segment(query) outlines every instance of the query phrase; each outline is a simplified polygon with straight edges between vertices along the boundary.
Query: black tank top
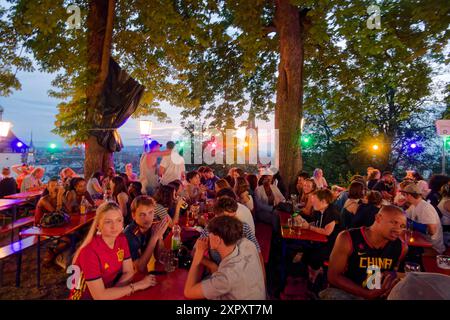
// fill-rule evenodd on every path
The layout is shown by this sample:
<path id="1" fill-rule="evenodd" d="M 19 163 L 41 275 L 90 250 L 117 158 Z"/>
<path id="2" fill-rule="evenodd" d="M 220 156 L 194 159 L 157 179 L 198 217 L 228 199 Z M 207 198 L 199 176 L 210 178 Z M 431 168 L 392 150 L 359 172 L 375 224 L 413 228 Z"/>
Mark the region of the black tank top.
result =
<path id="1" fill-rule="evenodd" d="M 372 247 L 367 243 L 364 232 L 368 228 L 364 227 L 351 229 L 348 232 L 351 238 L 353 251 L 348 260 L 347 269 L 345 276 L 365 288 L 366 286 L 368 275 L 368 267 L 372 265 L 379 266 L 381 273 L 394 270 L 397 265 L 402 252 L 402 243 L 400 239 L 396 239 L 395 241 L 389 241 L 384 248 L 377 249 Z"/>

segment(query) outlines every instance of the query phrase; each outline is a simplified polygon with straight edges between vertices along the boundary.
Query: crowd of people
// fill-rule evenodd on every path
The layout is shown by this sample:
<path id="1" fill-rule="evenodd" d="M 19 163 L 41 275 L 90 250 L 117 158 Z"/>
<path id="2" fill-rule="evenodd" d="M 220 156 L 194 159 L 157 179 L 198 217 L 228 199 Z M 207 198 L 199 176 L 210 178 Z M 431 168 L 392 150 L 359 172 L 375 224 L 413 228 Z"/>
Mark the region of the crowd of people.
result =
<path id="1" fill-rule="evenodd" d="M 68 167 L 62 170 L 60 176 L 43 183 L 44 169 L 21 165 L 10 168 L 18 175 L 14 180 L 8 167 L 3 169 L 0 184 L 0 197 L 19 192 L 45 190 L 36 205 L 35 223 L 39 225 L 42 215 L 60 211 L 70 214 L 79 212 L 82 203 L 95 207 L 99 200 L 106 200 L 96 210 L 95 220 L 86 235 L 81 232 L 73 262 L 81 268 L 83 277 L 81 286 L 71 292 L 71 299 L 116 299 L 157 284 L 153 275 L 147 275 L 148 267 L 156 261 L 164 246 L 163 239 L 179 222 L 187 207 L 211 200 L 214 204 L 214 218 L 208 221 L 194 246 L 191 265 L 183 294 L 190 299 L 267 299 L 266 272 L 260 246 L 255 235 L 255 221 L 272 225 L 275 238 L 280 236 L 280 221 L 277 211 L 292 211 L 295 223 L 300 227 L 328 237 L 327 243 L 314 243 L 300 240 L 292 247 L 293 255 L 292 263 L 306 266 L 309 288 L 318 293 L 322 299 L 363 299 L 386 298 L 399 279 L 394 272 L 399 271 L 406 256 L 415 252 L 399 239 L 408 225 L 422 233 L 432 244 L 432 249 L 418 254 L 442 254 L 449 244 L 450 220 L 450 178 L 444 175 L 433 175 L 428 182 L 416 172 L 409 172 L 401 182 L 397 181 L 392 173 L 369 167 L 365 176 L 355 175 L 346 187 L 328 184 L 322 169 L 316 168 L 311 176 L 306 172 L 300 172 L 293 185 L 286 185 L 280 174 L 265 167 L 260 167 L 257 174 L 249 173 L 239 168 L 231 168 L 224 177 L 215 176 L 213 168 L 202 166 L 194 171 L 186 172 L 183 158 L 178 153 L 173 142 L 169 141 L 164 152 L 157 141 L 152 141 L 149 152 L 142 154 L 139 174 L 134 173 L 132 165 L 127 163 L 125 173 L 117 173 L 112 166 L 105 173 L 95 172 L 89 177 L 81 177 Z M 367 287 L 367 268 L 373 264 L 383 273 L 383 288 L 372 290 Z M 51 266 L 57 255 L 68 248 L 71 239 L 62 239 L 47 251 L 44 263 Z M 323 279 L 327 269 L 329 287 L 325 289 L 318 279 Z M 140 281 L 134 281 L 135 273 L 146 274 Z"/>

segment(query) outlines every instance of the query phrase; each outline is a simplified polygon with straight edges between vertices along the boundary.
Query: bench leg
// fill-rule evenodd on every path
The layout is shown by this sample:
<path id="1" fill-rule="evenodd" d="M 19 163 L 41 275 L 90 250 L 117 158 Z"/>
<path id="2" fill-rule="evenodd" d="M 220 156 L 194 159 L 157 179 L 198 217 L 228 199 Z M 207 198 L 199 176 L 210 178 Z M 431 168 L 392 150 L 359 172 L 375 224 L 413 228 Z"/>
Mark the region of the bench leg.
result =
<path id="1" fill-rule="evenodd" d="M 0 260 L 0 287 L 4 286 L 3 285 L 3 260 Z"/>
<path id="2" fill-rule="evenodd" d="M 37 251 L 37 286 L 39 289 L 40 285 L 41 267 L 40 247 L 41 245 L 41 238 L 42 237 L 38 236 Z"/>
<path id="3" fill-rule="evenodd" d="M 280 288 L 282 292 L 284 288 L 286 283 L 287 273 L 286 259 L 287 251 L 287 244 L 285 239 L 282 239 L 282 250 L 280 272 Z"/>
<path id="4" fill-rule="evenodd" d="M 11 243 L 15 242 L 14 241 L 14 223 L 16 219 L 17 213 L 17 208 L 15 205 L 12 209 L 12 220 L 11 224 L 12 228 L 11 233 Z"/>
<path id="5" fill-rule="evenodd" d="M 21 276 L 22 258 L 22 251 L 21 251 L 17 254 L 16 271 L 16 287 L 20 287 Z"/>

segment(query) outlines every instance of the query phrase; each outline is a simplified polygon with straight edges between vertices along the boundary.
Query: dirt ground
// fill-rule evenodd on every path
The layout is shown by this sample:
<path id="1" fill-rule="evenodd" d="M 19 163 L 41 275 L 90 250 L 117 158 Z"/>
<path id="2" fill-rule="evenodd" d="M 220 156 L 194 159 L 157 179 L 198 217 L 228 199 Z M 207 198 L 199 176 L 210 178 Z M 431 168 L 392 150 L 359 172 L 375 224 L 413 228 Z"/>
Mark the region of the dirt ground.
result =
<path id="1" fill-rule="evenodd" d="M 60 267 L 55 265 L 50 268 L 41 267 L 41 287 L 37 288 L 36 284 L 37 276 L 36 271 L 37 269 L 36 252 L 37 254 L 36 245 L 25 250 L 22 255 L 22 264 L 21 283 L 19 288 L 15 287 L 16 269 L 16 257 L 15 255 L 2 260 L 3 268 L 3 277 L 2 286 L 0 286 L 0 300 L 23 300 L 46 299 L 50 300 L 59 299 L 67 299 L 69 292 L 66 286 L 66 280 L 69 275 Z M 0 248 L 10 243 L 10 234 L 3 234 L 0 239 Z M 41 247 L 41 258 L 45 256 L 46 248 L 50 242 L 45 242 Z M 15 240 L 17 242 L 17 231 Z"/>

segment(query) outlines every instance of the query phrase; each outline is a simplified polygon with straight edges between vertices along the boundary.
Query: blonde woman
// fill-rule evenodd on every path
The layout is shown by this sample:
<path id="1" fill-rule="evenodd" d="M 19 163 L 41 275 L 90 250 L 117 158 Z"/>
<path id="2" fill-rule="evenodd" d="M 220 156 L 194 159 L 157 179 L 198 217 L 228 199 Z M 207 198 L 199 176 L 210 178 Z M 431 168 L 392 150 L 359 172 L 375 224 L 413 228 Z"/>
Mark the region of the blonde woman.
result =
<path id="1" fill-rule="evenodd" d="M 323 173 L 322 169 L 318 168 L 316 168 L 313 173 L 313 178 L 318 190 L 328 188 L 328 184 L 323 174 Z"/>
<path id="2" fill-rule="evenodd" d="M 112 202 L 108 202 L 101 205 L 97 210 L 95 219 L 85 239 L 75 254 L 73 260 L 73 264 L 79 266 L 81 270 L 81 280 L 78 288 L 71 291 L 70 299 L 75 300 L 85 299 L 106 300 L 114 300 L 155 285 L 156 283 L 154 276 L 145 276 L 142 280 L 133 283 L 134 269 L 127 240 L 123 232 L 123 215 L 118 205 Z M 120 273 L 120 278 L 116 281 Z"/>

